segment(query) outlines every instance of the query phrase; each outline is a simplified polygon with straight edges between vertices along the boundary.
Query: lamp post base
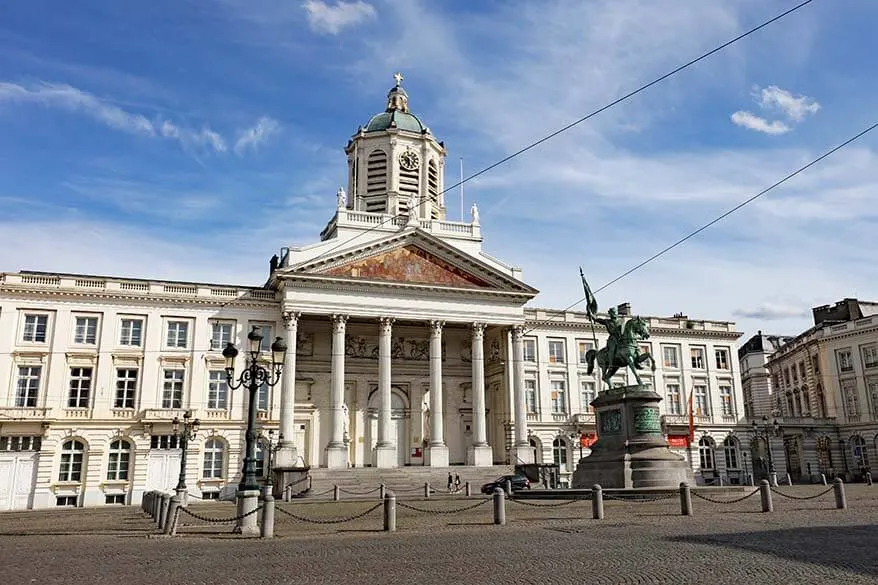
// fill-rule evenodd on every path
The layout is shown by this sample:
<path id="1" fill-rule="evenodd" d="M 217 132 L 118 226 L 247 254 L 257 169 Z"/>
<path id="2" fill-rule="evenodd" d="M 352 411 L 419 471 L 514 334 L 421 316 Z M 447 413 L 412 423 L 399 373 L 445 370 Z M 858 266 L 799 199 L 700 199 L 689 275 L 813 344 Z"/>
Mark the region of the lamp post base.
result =
<path id="1" fill-rule="evenodd" d="M 260 494 L 260 490 L 240 490 L 236 493 L 237 501 L 237 514 L 238 518 L 233 532 L 247 536 L 258 536 L 260 533 L 258 525 L 258 513 L 253 512 L 258 506 L 258 502 Z"/>

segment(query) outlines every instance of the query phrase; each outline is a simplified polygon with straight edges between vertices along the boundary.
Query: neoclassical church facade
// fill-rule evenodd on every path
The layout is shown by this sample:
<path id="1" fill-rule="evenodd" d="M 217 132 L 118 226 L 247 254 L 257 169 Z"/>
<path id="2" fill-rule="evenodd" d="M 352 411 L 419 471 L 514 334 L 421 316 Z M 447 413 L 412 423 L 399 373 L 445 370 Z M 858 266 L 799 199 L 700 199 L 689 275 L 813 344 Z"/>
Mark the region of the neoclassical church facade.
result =
<path id="1" fill-rule="evenodd" d="M 271 340 L 282 336 L 289 347 L 280 384 L 261 388 L 257 396 L 259 434 L 280 437 L 274 458 L 277 466 L 348 467 L 449 466 L 555 462 L 566 479 L 596 437 L 591 407 L 598 381 L 586 372 L 585 355 L 594 338 L 584 313 L 526 307 L 539 293 L 524 281 L 520 270 L 483 252 L 479 212 L 473 204 L 470 221 L 448 221 L 443 193 L 445 147 L 409 109 L 408 97 L 397 76 L 384 110 L 371 118 L 347 143 L 348 186 L 337 193 L 334 213 L 314 245 L 279 250 L 263 287 L 23 271 L 0 273 L 0 377 L 6 384 L 0 396 L 0 510 L 35 507 L 137 503 L 145 490 L 173 488 L 180 470 L 180 451 L 172 420 L 188 411 L 202 423 L 187 451 L 186 479 L 191 492 L 209 498 L 239 479 L 246 413 L 245 393 L 226 387 L 221 349 L 230 341 L 241 347 L 253 326 L 262 331 L 266 361 Z M 655 355 L 659 366 L 645 377 L 664 398 L 664 427 L 673 446 L 688 454 L 694 468 L 707 477 L 744 475 L 734 430 L 743 413 L 735 350 L 739 334 L 732 323 L 677 316 L 647 318 L 653 335 L 643 349 Z M 687 403 L 693 402 L 697 437 L 690 441 Z M 260 447 L 258 471 L 265 473 L 265 449 Z M 620 315 L 631 315 L 630 306 L 622 304 Z"/>

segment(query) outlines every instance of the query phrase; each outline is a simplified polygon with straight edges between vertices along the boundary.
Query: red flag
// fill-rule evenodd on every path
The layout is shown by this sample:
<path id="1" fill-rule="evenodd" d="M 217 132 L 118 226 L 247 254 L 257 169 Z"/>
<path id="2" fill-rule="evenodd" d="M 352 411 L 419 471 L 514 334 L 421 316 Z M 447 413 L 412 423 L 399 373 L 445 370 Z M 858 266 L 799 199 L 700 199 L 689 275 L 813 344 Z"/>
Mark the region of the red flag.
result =
<path id="1" fill-rule="evenodd" d="M 688 402 L 689 432 L 689 439 L 690 443 L 694 441 L 695 435 L 694 415 L 693 408 L 693 393 L 690 391 Z"/>

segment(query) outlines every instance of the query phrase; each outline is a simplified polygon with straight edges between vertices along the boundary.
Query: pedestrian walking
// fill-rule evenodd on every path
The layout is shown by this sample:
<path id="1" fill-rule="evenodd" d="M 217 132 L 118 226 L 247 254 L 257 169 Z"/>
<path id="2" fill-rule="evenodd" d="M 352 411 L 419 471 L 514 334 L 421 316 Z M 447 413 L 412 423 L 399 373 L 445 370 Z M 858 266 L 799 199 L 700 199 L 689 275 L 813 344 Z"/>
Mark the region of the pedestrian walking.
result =
<path id="1" fill-rule="evenodd" d="M 455 474 L 454 477 L 454 492 L 459 492 L 461 488 L 461 478 L 460 480 L 459 474 Z"/>
<path id="2" fill-rule="evenodd" d="M 447 480 L 447 490 L 449 493 L 452 492 L 454 486 L 454 482 L 452 474 L 449 472 Z"/>

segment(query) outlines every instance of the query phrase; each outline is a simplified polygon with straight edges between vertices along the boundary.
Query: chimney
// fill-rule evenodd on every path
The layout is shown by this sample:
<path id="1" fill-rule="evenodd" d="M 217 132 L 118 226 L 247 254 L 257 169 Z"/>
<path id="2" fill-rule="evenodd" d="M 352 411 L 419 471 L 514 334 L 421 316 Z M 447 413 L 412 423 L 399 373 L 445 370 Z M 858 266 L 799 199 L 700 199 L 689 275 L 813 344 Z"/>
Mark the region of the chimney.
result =
<path id="1" fill-rule="evenodd" d="M 630 302 L 625 302 L 617 306 L 617 312 L 619 316 L 631 316 L 631 306 Z"/>

